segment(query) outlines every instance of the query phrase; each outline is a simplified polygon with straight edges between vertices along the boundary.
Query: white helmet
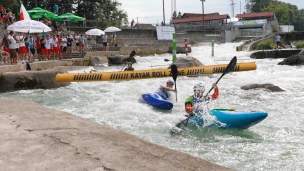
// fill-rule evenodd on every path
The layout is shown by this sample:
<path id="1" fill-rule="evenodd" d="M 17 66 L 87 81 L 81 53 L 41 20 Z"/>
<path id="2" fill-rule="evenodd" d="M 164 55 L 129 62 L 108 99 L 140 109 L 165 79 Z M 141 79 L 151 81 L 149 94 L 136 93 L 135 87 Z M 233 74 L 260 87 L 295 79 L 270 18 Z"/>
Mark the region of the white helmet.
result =
<path id="1" fill-rule="evenodd" d="M 199 83 L 194 86 L 194 91 L 205 91 L 205 88 L 203 84 L 201 83 Z"/>
<path id="2" fill-rule="evenodd" d="M 203 84 L 201 83 L 199 83 L 195 85 L 194 88 L 194 97 L 197 98 L 202 98 L 203 96 L 203 95 L 205 88 Z"/>

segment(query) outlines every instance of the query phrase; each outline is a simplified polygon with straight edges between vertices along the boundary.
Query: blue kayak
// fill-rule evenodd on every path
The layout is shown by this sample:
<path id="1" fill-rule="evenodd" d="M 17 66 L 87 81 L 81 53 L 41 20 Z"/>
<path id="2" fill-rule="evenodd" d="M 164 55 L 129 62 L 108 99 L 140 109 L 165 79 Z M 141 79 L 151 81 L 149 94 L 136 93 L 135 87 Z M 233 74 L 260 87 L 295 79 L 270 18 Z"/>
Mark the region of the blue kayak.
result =
<path id="1" fill-rule="evenodd" d="M 156 108 L 164 110 L 171 110 L 173 107 L 173 103 L 171 103 L 171 102 L 167 100 L 155 93 L 149 93 L 147 94 L 142 94 L 142 99 L 148 104 Z"/>
<path id="2" fill-rule="evenodd" d="M 211 116 L 215 116 L 216 119 L 210 125 L 210 126 L 214 126 L 226 128 L 231 128 L 246 129 L 252 126 L 257 124 L 263 120 L 268 116 L 268 112 L 259 112 L 255 111 L 251 112 L 233 111 L 225 110 L 218 110 L 214 109 L 216 110 L 210 110 L 210 112 Z M 198 114 L 189 118 L 189 123 L 194 123 L 200 126 L 204 126 L 204 121 L 201 114 Z"/>

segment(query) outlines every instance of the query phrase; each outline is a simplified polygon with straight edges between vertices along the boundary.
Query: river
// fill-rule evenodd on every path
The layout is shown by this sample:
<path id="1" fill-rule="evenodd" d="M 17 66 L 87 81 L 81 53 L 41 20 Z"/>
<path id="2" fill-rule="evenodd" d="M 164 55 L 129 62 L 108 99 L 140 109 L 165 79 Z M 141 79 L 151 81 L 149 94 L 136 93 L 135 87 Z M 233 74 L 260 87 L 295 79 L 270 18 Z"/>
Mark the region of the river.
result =
<path id="1" fill-rule="evenodd" d="M 225 75 L 218 84 L 220 95 L 218 99 L 210 103 L 210 108 L 234 108 L 241 111 L 268 111 L 268 117 L 260 123 L 246 130 L 212 128 L 208 127 L 188 130 L 183 135 L 173 136 L 170 133 L 171 128 L 182 119 L 184 119 L 184 101 L 193 91 L 193 85 L 201 81 L 208 91 L 214 82 L 219 78 L 220 74 L 207 75 L 196 77 L 177 77 L 177 102 L 175 98 L 175 94 L 173 94 L 174 107 L 172 111 L 163 111 L 157 110 L 146 104 L 141 99 L 141 94 L 155 91 L 160 84 L 164 84 L 168 78 L 150 79 L 124 81 L 73 83 L 69 86 L 56 89 L 42 90 L 25 90 L 5 93 L 1 94 L 2 97 L 31 100 L 48 107 L 67 112 L 80 117 L 130 133 L 144 140 L 201 158 L 217 164 L 238 170 L 247 171 L 286 171 L 290 170 L 295 171 L 304 170 L 304 104 L 304 95 L 303 77 L 304 70 L 303 66 L 283 66 L 276 64 L 284 59 L 250 59 L 250 52 L 236 52 L 235 50 L 239 43 L 215 44 L 215 57 L 211 58 L 211 43 L 192 47 L 192 52 L 188 55 L 195 57 L 205 65 L 228 63 L 233 56 L 238 56 L 238 62 L 256 61 L 257 70 L 242 72 L 235 72 Z M 143 57 L 135 57 L 138 62 L 133 65 L 136 70 L 168 67 L 170 63 L 164 61 L 164 59 L 173 59 L 171 54 Z M 269 92 L 261 89 L 249 90 L 241 90 L 241 85 L 269 83 L 279 86 L 286 91 L 280 92 Z M 94 68 L 98 71 L 110 71 L 121 70 L 123 66 L 101 66 Z M 186 55 L 178 53 L 177 57 Z M 84 68 L 85 71 L 91 68 Z"/>

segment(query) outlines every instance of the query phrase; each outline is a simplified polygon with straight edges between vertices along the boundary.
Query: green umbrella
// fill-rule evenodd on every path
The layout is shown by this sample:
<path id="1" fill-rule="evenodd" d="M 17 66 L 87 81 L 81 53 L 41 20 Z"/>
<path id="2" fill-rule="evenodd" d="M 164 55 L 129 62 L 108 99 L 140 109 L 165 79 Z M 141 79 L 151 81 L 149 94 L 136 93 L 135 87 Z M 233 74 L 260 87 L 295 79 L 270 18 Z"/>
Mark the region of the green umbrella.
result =
<path id="1" fill-rule="evenodd" d="M 53 20 L 58 21 L 85 21 L 85 18 L 77 16 L 71 13 L 66 13 L 59 16 L 50 18 Z"/>
<path id="2" fill-rule="evenodd" d="M 28 10 L 28 12 L 30 16 L 32 19 L 47 18 L 51 18 L 57 16 L 58 16 L 58 15 L 47 10 L 37 7 L 35 8 L 34 8 L 30 10 Z"/>
<path id="3" fill-rule="evenodd" d="M 37 7 L 35 8 L 34 8 L 30 10 L 26 11 L 30 14 L 31 13 L 43 13 L 50 12 L 46 10 L 38 7 Z"/>

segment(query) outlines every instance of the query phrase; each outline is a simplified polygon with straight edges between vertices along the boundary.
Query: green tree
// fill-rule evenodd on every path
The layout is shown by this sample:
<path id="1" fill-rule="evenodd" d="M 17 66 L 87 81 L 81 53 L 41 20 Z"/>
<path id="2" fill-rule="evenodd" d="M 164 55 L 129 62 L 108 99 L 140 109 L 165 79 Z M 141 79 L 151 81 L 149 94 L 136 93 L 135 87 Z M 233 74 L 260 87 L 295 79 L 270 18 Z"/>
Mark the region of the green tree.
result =
<path id="1" fill-rule="evenodd" d="M 279 3 L 270 4 L 269 6 L 263 9 L 264 12 L 271 11 L 275 13 L 276 17 L 278 20 L 280 25 L 289 25 L 293 23 L 294 23 L 295 17 L 295 12 L 297 11 L 297 7 L 292 5 L 288 3 L 279 2 Z"/>
<path id="2" fill-rule="evenodd" d="M 276 0 L 251 0 L 250 3 L 251 1 L 252 5 L 251 7 L 247 6 L 246 7 L 250 9 L 251 12 L 256 12 L 254 13 L 261 12 L 262 12 L 264 8 L 268 7 L 271 3 L 276 2 L 278 1 Z"/>

